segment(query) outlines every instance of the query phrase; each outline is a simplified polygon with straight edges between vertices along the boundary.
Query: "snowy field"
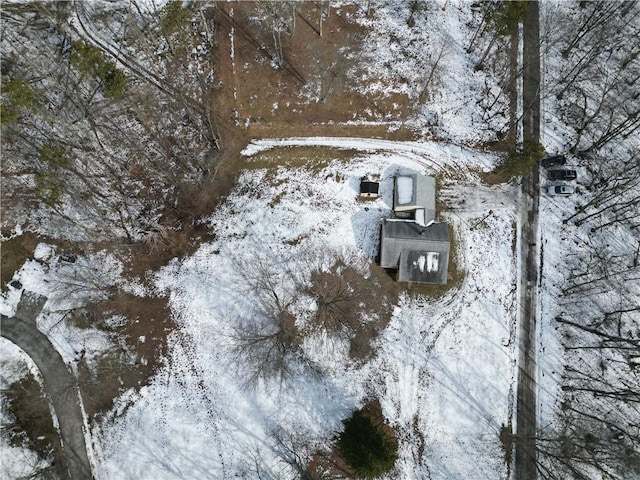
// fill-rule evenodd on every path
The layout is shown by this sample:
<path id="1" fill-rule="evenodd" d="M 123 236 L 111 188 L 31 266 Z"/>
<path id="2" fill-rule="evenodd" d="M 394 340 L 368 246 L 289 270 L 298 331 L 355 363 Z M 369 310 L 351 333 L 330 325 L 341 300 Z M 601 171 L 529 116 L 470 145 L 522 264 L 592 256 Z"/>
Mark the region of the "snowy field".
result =
<path id="1" fill-rule="evenodd" d="M 92 459 L 98 480 L 233 478 L 297 478 L 275 433 L 284 432 L 308 446 L 302 455 L 330 447 L 345 418 L 371 398 L 379 398 L 385 418 L 399 435 L 399 460 L 389 478 L 471 479 L 508 477 L 509 470 L 499 436 L 513 415 L 517 350 L 517 258 L 518 194 L 515 186 L 482 186 L 475 172 L 491 170 L 498 158 L 465 146 L 492 139 L 506 122 L 504 97 L 491 74 L 474 70 L 474 60 L 483 50 L 479 44 L 474 55 L 466 53 L 478 21 L 467 2 L 433 2 L 415 18 L 417 28 L 407 28 L 409 2 L 378 2 L 379 14 L 370 20 L 367 83 L 373 92 L 404 93 L 420 108 L 408 124 L 456 143 L 398 142 L 370 139 L 298 138 L 253 141 L 244 151 L 248 165 L 259 152 L 297 146 L 356 150 L 361 153 L 348 162 L 336 161 L 319 171 L 299 169 L 249 169 L 229 197 L 206 222 L 216 241 L 203 245 L 192 257 L 171 263 L 154 276 L 156 288 L 168 297 L 178 328 L 171 336 L 169 352 L 158 374 L 139 392 L 125 392 L 102 424 L 92 426 Z M 230 353 L 230 329 L 238 318 L 251 317 L 257 300 L 246 294 L 242 279 L 258 262 L 283 273 L 280 288 L 288 289 L 287 274 L 298 275 L 295 259 L 305 251 L 348 254 L 364 266 L 377 254 L 380 219 L 391 215 L 392 176 L 405 170 L 439 175 L 440 218 L 452 224 L 456 236 L 458 265 L 465 273 L 463 283 L 438 299 L 402 295 L 389 325 L 377 340 L 377 357 L 365 363 L 354 362 L 339 345 L 318 341 L 303 344 L 304 353 L 320 366 L 321 375 L 300 374 L 283 383 L 267 382 L 252 388 L 245 386 L 244 366 Z M 44 245 L 41 262 L 31 261 L 16 276 L 29 290 L 52 295 L 37 323 L 72 367 L 82 350 L 90 358 L 118 342 L 94 329 L 81 330 L 65 325 L 58 312 L 81 300 L 53 287 L 77 277 L 86 264 L 95 275 L 85 280 L 93 295 L 113 286 L 135 292 L 141 287 L 121 283 L 118 264 L 109 256 L 79 259 L 79 266 L 47 264 Z M 380 176 L 382 198 L 362 204 L 355 199 L 362 175 Z M 13 292 L 2 306 L 3 313 L 12 314 L 17 300 Z M 432 84 L 424 85 L 425 72 L 433 71 Z M 369 79 L 390 79 L 394 86 Z"/>
<path id="2" fill-rule="evenodd" d="M 329 138 L 254 141 L 244 150 L 248 166 L 256 153 L 271 149 L 316 145 L 361 151 L 351 162 L 333 161 L 320 171 L 280 168 L 247 170 L 229 198 L 207 222 L 216 241 L 202 246 L 191 258 L 168 265 L 155 276 L 157 289 L 167 295 L 180 329 L 172 334 L 170 352 L 157 376 L 140 393 L 126 392 L 103 424 L 93 428 L 92 443 L 98 479 L 227 478 L 237 476 L 295 479 L 273 432 L 304 432 L 301 438 L 310 449 L 329 448 L 345 419 L 368 399 L 379 398 L 387 422 L 396 429 L 400 440 L 399 459 L 392 478 L 503 478 L 507 471 L 499 434 L 512 415 L 516 349 L 516 260 L 514 256 L 517 194 L 515 187 L 481 185 L 473 171 L 491 169 L 498 157 L 448 144 Z M 267 382 L 248 389 L 238 360 L 229 353 L 229 327 L 237 318 L 251 315 L 256 303 L 245 295 L 241 277 L 259 259 L 275 269 L 296 269 L 295 257 L 302 252 L 321 249 L 332 255 L 347 252 L 365 266 L 377 254 L 380 219 L 391 216 L 393 175 L 413 171 L 439 176 L 442 187 L 438 194 L 444 209 L 437 214 L 455 227 L 458 264 L 466 272 L 463 283 L 437 300 L 403 294 L 387 328 L 378 339 L 378 356 L 365 364 L 355 363 L 343 350 L 329 343 L 308 342 L 304 352 L 321 366 L 322 375 L 293 377 L 283 384 Z M 34 257 L 16 275 L 26 288 L 51 297 L 37 321 L 72 367 L 82 349 L 88 359 L 111 347 L 116 340 L 93 329 L 75 329 L 59 321 L 61 313 L 113 285 L 135 292 L 139 285 L 119 283 L 120 264 L 102 252 L 66 265 L 49 246 L 40 244 Z M 364 203 L 356 201 L 360 178 L 366 174 L 381 178 L 381 199 Z M 12 315 L 17 299 L 15 290 L 2 303 L 3 313 Z M 79 290 L 75 297 L 63 288 L 66 284 Z"/>
<path id="3" fill-rule="evenodd" d="M 244 294 L 239 271 L 250 269 L 257 258 L 272 263 L 276 269 L 305 249 L 324 249 L 329 252 L 348 252 L 366 262 L 375 254 L 379 219 L 390 215 L 392 175 L 401 170 L 438 174 L 425 156 L 422 163 L 403 155 L 403 145 L 398 145 L 398 152 L 365 153 L 347 164 L 336 161 L 315 174 L 304 169 L 248 170 L 230 197 L 208 221 L 217 240 L 201 247 L 190 259 L 168 265 L 156 277 L 157 287 L 170 296 L 171 308 L 181 328 L 172 335 L 170 354 L 149 387 L 121 398 L 110 419 L 93 432 L 98 476 L 102 479 L 236 477 L 295 478 L 273 436 L 273 431 L 300 432 L 307 444 L 328 447 L 347 416 L 367 399 L 379 397 L 386 420 L 399 432 L 400 456 L 393 478 L 501 478 L 507 472 L 499 438 L 500 427 L 509 421 L 515 370 L 516 268 L 513 254 L 515 221 L 513 192 L 503 187 L 478 188 L 477 182 L 449 183 L 442 200 L 457 203 L 443 216 L 454 225 L 460 248 L 458 256 L 467 273 L 461 286 L 438 300 L 403 296 L 389 325 L 378 341 L 378 356 L 365 364 L 354 363 L 342 350 L 315 342 L 304 347 L 321 367 L 322 375 L 293 377 L 281 385 L 267 381 L 252 389 L 244 385 L 241 366 L 229 353 L 229 323 L 250 313 L 255 306 Z M 380 174 L 382 198 L 365 204 L 355 201 L 360 176 Z M 457 161 L 490 166 L 496 158 L 471 152 Z M 491 208 L 493 214 L 481 221 Z"/>

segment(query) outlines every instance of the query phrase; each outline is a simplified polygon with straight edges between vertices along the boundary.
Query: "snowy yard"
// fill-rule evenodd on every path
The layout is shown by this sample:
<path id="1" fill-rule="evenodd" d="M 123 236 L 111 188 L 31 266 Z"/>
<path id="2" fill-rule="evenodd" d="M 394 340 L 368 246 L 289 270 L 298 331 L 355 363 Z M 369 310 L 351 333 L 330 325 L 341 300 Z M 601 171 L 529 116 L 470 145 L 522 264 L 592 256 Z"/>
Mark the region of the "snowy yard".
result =
<path id="1" fill-rule="evenodd" d="M 41 4 L 6 2 L 3 74 L 3 121 L 3 248 L 15 250 L 14 283 L 0 297 L 0 314 L 13 316 L 23 288 L 48 298 L 36 323 L 78 378 L 83 396 L 87 446 L 96 480 L 234 478 L 293 479 L 333 448 L 346 418 L 375 399 L 398 440 L 398 460 L 386 479 L 512 479 L 518 361 L 522 247 L 530 247 L 540 260 L 537 290 L 537 466 L 542 478 L 630 478 L 640 472 L 638 445 L 639 238 L 638 47 L 638 3 L 540 1 L 541 93 L 540 152 L 566 154 L 568 168 L 577 169 L 574 195 L 550 197 L 545 189 L 556 182 L 541 168 L 537 241 L 522 245 L 519 236 L 528 213 L 517 180 L 489 186 L 480 179 L 500 162 L 494 151 L 515 151 L 523 105 L 518 96 L 522 40 L 501 31 L 498 4 L 519 10 L 523 3 L 375 0 L 364 2 L 176 2 L 141 0 L 128 2 Z M 449 288 L 399 287 L 375 267 L 382 219 L 392 217 L 394 176 L 414 173 L 437 177 L 436 217 L 452 226 Z M 360 281 L 349 322 L 371 328 L 346 332 L 314 324 L 324 300 L 314 287 L 326 281 Z M 47 464 L 55 455 L 10 445 L 33 433 L 17 428 L 0 439 L 0 479 L 15 479 Z M 22 351 L 0 338 L 0 381 L 5 392 L 29 377 L 33 391 L 42 380 Z M 254 338 L 289 334 L 286 352 L 267 349 Z M 379 199 L 357 199 L 363 177 L 380 183 Z M 439 259 L 428 255 L 412 259 L 421 270 L 437 268 Z M 117 76 L 128 90 L 123 98 L 106 88 Z M 3 424 L 16 421 L 3 401 Z"/>
<path id="2" fill-rule="evenodd" d="M 190 259 L 170 264 L 157 275 L 157 287 L 171 297 L 170 304 L 181 328 L 173 335 L 169 357 L 150 385 L 137 394 L 123 395 L 112 417 L 94 432 L 94 447 L 99 478 L 181 478 L 254 476 L 259 472 L 269 478 L 295 478 L 273 436 L 276 430 L 301 434 L 308 445 L 328 446 L 351 411 L 370 398 L 379 397 L 387 421 L 399 433 L 400 455 L 394 478 L 500 478 L 507 472 L 499 436 L 501 427 L 509 422 L 515 376 L 516 268 L 513 254 L 515 217 L 513 204 L 499 201 L 514 193 L 500 188 L 477 188 L 474 181 L 450 185 L 442 197 L 457 198 L 460 203 L 444 214 L 459 238 L 458 258 L 466 272 L 464 283 L 437 300 L 403 294 L 386 330 L 378 340 L 378 355 L 362 365 L 350 359 L 339 345 L 320 341 L 305 344 L 305 353 L 320 365 L 321 375 L 300 375 L 280 384 L 267 381 L 254 388 L 244 387 L 242 367 L 229 352 L 230 324 L 256 307 L 245 294 L 238 273 L 260 259 L 294 268 L 296 253 L 311 248 L 333 252 L 346 251 L 366 262 L 376 253 L 379 219 L 390 215 L 392 175 L 403 168 L 438 175 L 438 162 L 418 161 L 403 154 L 406 145 L 398 144 L 397 152 L 365 153 L 347 164 L 335 162 L 318 172 L 279 169 L 271 176 L 266 169 L 248 170 L 226 203 L 208 221 L 217 241 L 202 246 Z M 382 175 L 382 198 L 373 202 L 356 202 L 359 177 L 375 173 Z M 471 152 L 457 161 L 491 165 L 496 157 Z M 490 208 L 494 214 L 477 225 Z"/>

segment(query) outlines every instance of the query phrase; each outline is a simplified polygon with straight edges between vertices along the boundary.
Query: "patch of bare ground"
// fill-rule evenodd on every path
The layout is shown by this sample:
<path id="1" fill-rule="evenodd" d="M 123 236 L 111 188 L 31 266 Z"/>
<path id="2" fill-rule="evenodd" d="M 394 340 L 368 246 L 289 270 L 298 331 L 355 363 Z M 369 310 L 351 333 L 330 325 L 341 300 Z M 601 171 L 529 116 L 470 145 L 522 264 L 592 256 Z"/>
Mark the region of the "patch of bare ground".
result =
<path id="1" fill-rule="evenodd" d="M 54 426 L 49 405 L 50 401 L 41 386 L 32 374 L 28 373 L 25 377 L 2 389 L 1 396 L 3 416 L 2 435 L 7 438 L 9 445 L 28 448 L 35 452 L 40 459 L 50 462 L 48 466 L 39 469 L 35 464 L 32 478 L 63 478 L 65 473 L 62 467 L 63 463 L 55 460 L 61 458 L 62 448 L 59 436 Z"/>
<path id="2" fill-rule="evenodd" d="M 383 122 L 400 122 L 408 113 L 410 106 L 406 96 L 363 96 L 355 91 L 357 79 L 353 76 L 365 31 L 351 19 L 358 7 L 347 6 L 336 9 L 323 4 L 322 36 L 320 33 L 320 4 L 316 2 L 298 2 L 293 11 L 268 13 L 261 9 L 260 2 L 241 2 L 230 4 L 217 3 L 215 11 L 217 31 L 216 44 L 215 75 L 220 85 L 216 99 L 217 119 L 223 146 L 237 151 L 251 138 L 295 136 L 352 136 L 406 139 L 415 138 L 410 129 L 393 127 Z M 274 40 L 274 25 L 277 20 L 287 25 Z M 346 125 L 345 122 L 377 122 L 372 125 Z M 260 14 L 264 20 L 256 20 Z"/>
<path id="3" fill-rule="evenodd" d="M 176 328 L 169 312 L 166 297 L 139 297 L 129 294 L 121 293 L 108 302 L 90 307 L 83 314 L 85 323 L 99 326 L 101 329 L 118 335 L 124 343 L 117 349 L 107 351 L 91 362 L 91 366 L 83 358 L 79 363 L 78 368 L 79 382 L 86 412 L 90 419 L 111 409 L 114 400 L 122 393 L 131 388 L 140 388 L 146 384 L 160 365 L 167 352 L 167 335 Z M 126 320 L 119 322 L 110 322 L 106 320 L 122 315 Z M 81 359 L 84 352 L 80 352 Z"/>

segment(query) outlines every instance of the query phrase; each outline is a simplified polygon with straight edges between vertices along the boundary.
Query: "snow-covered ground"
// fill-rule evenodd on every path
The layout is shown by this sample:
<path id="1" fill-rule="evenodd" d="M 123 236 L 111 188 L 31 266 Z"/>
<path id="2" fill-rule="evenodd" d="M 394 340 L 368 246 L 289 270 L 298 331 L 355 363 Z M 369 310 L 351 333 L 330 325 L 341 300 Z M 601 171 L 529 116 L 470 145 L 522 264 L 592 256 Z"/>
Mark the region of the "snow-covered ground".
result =
<path id="1" fill-rule="evenodd" d="M 347 416 L 367 399 L 379 397 L 386 419 L 399 433 L 400 457 L 393 478 L 500 478 L 506 470 L 499 437 L 500 426 L 509 422 L 515 373 L 516 265 L 513 251 L 516 219 L 514 191 L 504 187 L 477 187 L 478 181 L 451 182 L 442 196 L 452 209 L 441 214 L 454 225 L 459 247 L 458 260 L 466 271 L 464 283 L 438 300 L 403 295 L 387 328 L 378 340 L 378 357 L 359 365 L 340 350 L 316 344 L 304 345 L 320 366 L 321 375 L 297 375 L 280 384 L 265 382 L 252 389 L 245 386 L 242 364 L 229 353 L 229 326 L 256 307 L 242 286 L 242 275 L 253 268 L 258 258 L 277 268 L 296 269 L 296 253 L 318 248 L 330 252 L 348 251 L 366 261 L 376 253 L 379 219 L 390 215 L 392 175 L 407 170 L 436 174 L 446 171 L 449 146 L 443 145 L 439 165 L 406 157 L 404 144 L 388 145 L 384 152 L 361 141 L 364 152 L 348 163 L 336 161 L 315 173 L 302 169 L 246 170 L 235 190 L 209 221 L 216 240 L 201 247 L 191 258 L 170 264 L 157 275 L 157 287 L 170 296 L 172 311 L 181 328 L 171 338 L 171 348 L 163 368 L 140 394 L 123 395 L 110 418 L 94 431 L 94 448 L 98 457 L 98 479 L 147 478 L 256 477 L 258 471 L 268 478 L 294 478 L 274 438 L 274 431 L 301 433 L 306 445 L 328 447 Z M 360 176 L 380 174 L 382 198 L 362 204 L 356 200 Z M 461 150 L 455 165 L 489 166 L 497 160 L 491 155 Z M 274 148 L 287 142 L 271 142 Z M 465 178 L 475 178 L 468 169 Z M 436 154 L 436 144 L 429 147 Z"/>
<path id="2" fill-rule="evenodd" d="M 367 3 L 375 14 L 361 16 L 359 21 L 369 29 L 361 54 L 364 60 L 361 70 L 354 72 L 361 81 L 363 95 L 404 93 L 414 105 L 415 111 L 408 123 L 424 133 L 451 140 L 457 143 L 476 143 L 496 140 L 496 133 L 504 129 L 508 122 L 508 105 L 506 96 L 500 86 L 498 67 L 475 68 L 490 40 L 476 34 L 481 25 L 482 2 L 440 0 L 425 2 L 406 2 L 390 0 L 375 0 Z"/>
<path id="3" fill-rule="evenodd" d="M 0 338 L 0 389 L 5 390 L 13 383 L 18 381 L 30 372 L 41 382 L 39 372 L 32 360 L 19 348 L 5 338 Z M 0 442 L 0 478 L 5 479 L 24 478 L 31 473 L 35 467 L 46 467 L 47 463 L 39 459 L 37 454 L 29 449 L 11 445 L 3 438 Z M 0 421 L 3 425 L 8 422 L 10 413 L 1 408 L 0 413 Z"/>
<path id="4" fill-rule="evenodd" d="M 42 243 L 36 247 L 33 259 L 27 260 L 14 276 L 22 285 L 21 289 L 11 288 L 0 296 L 0 313 L 9 316 L 14 315 L 23 289 L 48 298 L 36 322 L 39 330 L 46 334 L 67 364 L 74 368 L 80 356 L 89 361 L 120 342 L 109 334 L 97 328 L 78 328 L 64 320 L 75 311 L 94 301 L 107 298 L 111 289 L 116 288 L 138 294 L 143 294 L 143 288 L 138 283 L 126 281 L 122 278 L 123 265 L 111 254 L 102 251 L 84 256 L 74 256 L 73 262 L 64 261 L 64 255 L 52 246 Z"/>
<path id="5" fill-rule="evenodd" d="M 506 478 L 508 470 L 499 437 L 500 429 L 512 419 L 516 370 L 517 258 L 518 198 L 514 186 L 482 186 L 474 172 L 490 170 L 498 158 L 465 146 L 493 139 L 507 123 L 505 98 L 492 71 L 473 68 L 490 40 L 487 35 L 473 39 L 481 17 L 471 2 L 418 2 L 417 13 L 410 12 L 414 2 L 371 1 L 375 15 L 356 19 L 368 27 L 363 70 L 356 72 L 369 94 L 404 94 L 417 106 L 406 123 L 424 133 L 455 142 L 395 142 L 373 139 L 316 137 L 252 141 L 243 152 L 249 167 L 230 196 L 207 221 L 214 239 L 184 261 L 175 260 L 155 275 L 156 289 L 168 296 L 179 328 L 172 334 L 164 365 L 146 388 L 122 394 L 113 411 L 91 432 L 97 479 L 295 478 L 287 460 L 289 454 L 274 437 L 283 435 L 305 445 L 301 456 L 330 445 L 344 418 L 370 398 L 379 398 L 387 422 L 397 430 L 401 447 L 393 478 Z M 463 283 L 438 299 L 402 295 L 390 322 L 377 341 L 377 357 L 365 363 L 354 362 L 336 344 L 308 341 L 301 347 L 319 366 L 319 375 L 303 371 L 280 384 L 267 381 L 249 389 L 244 364 L 231 353 L 233 326 L 256 310 L 257 299 L 247 293 L 243 279 L 257 266 L 280 273 L 280 289 L 287 290 L 293 276 L 305 276 L 295 261 L 307 252 L 348 253 L 364 266 L 376 255 L 380 219 L 390 215 L 392 176 L 408 169 L 439 176 L 440 217 L 455 226 L 458 262 L 465 275 Z M 81 353 L 87 359 L 112 347 L 118 340 L 96 329 L 78 329 L 61 320 L 66 312 L 107 288 L 118 288 L 141 293 L 141 285 L 121 282 L 119 262 L 105 252 L 79 258 L 75 265 L 62 263 L 48 245 L 40 245 L 35 256 L 16 275 L 26 288 L 50 297 L 37 323 L 72 367 Z M 581 230 L 561 221 L 580 199 L 580 192 L 572 198 L 540 198 L 540 226 L 544 263 L 541 273 L 539 323 L 539 422 L 543 429 L 555 422 L 565 357 L 554 317 L 562 311 L 557 301 L 566 273 L 560 266 L 564 254 L 589 235 L 586 224 Z M 349 162 L 335 160 L 321 170 L 251 168 L 252 155 L 294 146 L 359 150 Z M 566 151 L 574 139 L 550 91 L 565 63 L 552 48 L 546 48 L 543 63 L 543 143 L 549 152 Z M 565 2 L 542 1 L 543 25 L 557 43 L 564 30 L 552 26 L 570 13 Z M 4 340 L 0 341 L 3 382 L 19 378 L 26 362 Z M 373 174 L 381 178 L 382 198 L 362 204 L 355 199 L 360 176 Z M 2 475 L 12 479 L 20 473 L 15 457 L 33 462 L 30 452 L 9 449 L 1 442 Z M 11 316 L 21 293 L 12 289 L 0 302 L 0 311 Z M 144 12 L 158 10 L 164 1 L 142 1 Z M 578 185 L 588 175 L 583 163 L 578 169 Z"/>

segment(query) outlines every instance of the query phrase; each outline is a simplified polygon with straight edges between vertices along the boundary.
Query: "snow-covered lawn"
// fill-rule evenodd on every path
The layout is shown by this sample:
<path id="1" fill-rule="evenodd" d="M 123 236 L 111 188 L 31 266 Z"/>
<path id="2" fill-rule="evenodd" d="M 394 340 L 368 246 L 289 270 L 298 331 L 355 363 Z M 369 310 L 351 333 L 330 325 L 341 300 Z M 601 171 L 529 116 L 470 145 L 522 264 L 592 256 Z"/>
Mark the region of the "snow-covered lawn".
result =
<path id="1" fill-rule="evenodd" d="M 223 478 L 240 477 L 292 478 L 296 476 L 283 459 L 287 456 L 274 438 L 274 432 L 286 432 L 312 448 L 329 446 L 345 418 L 368 398 L 379 397 L 386 419 L 399 433 L 400 455 L 393 478 L 500 478 L 507 470 L 499 438 L 500 426 L 509 422 L 515 371 L 516 270 L 513 250 L 515 230 L 514 193 L 506 187 L 482 187 L 464 164 L 489 167 L 497 158 L 481 153 L 462 150 L 455 164 L 469 180 L 462 183 L 448 181 L 442 200 L 452 208 L 441 215 L 454 225 L 458 242 L 458 261 L 467 273 L 462 284 L 437 300 L 403 294 L 390 323 L 377 342 L 378 356 L 362 365 L 355 362 L 332 342 L 306 342 L 302 349 L 320 366 L 320 375 L 304 371 L 282 383 L 266 382 L 252 388 L 245 386 L 244 365 L 230 353 L 230 328 L 238 317 L 248 317 L 256 306 L 242 282 L 243 275 L 265 261 L 284 271 L 280 287 L 287 289 L 288 274 L 297 275 L 295 257 L 305 251 L 347 252 L 365 262 L 376 253 L 379 219 L 390 215 L 392 176 L 399 171 L 413 170 L 434 175 L 446 170 L 449 146 L 443 145 L 439 156 L 436 143 L 428 147 L 442 162 L 433 164 L 423 150 L 409 158 L 402 143 L 383 149 L 360 142 L 363 153 L 348 163 L 335 161 L 319 172 L 297 169 L 252 169 L 243 174 L 234 192 L 208 221 L 216 240 L 201 247 L 191 258 L 168 265 L 157 275 L 156 286 L 170 297 L 171 308 L 180 327 L 171 338 L 170 355 L 150 385 L 137 394 L 123 395 L 109 419 L 93 432 L 99 479 Z M 380 174 L 382 198 L 362 204 L 355 199 L 361 175 Z"/>

